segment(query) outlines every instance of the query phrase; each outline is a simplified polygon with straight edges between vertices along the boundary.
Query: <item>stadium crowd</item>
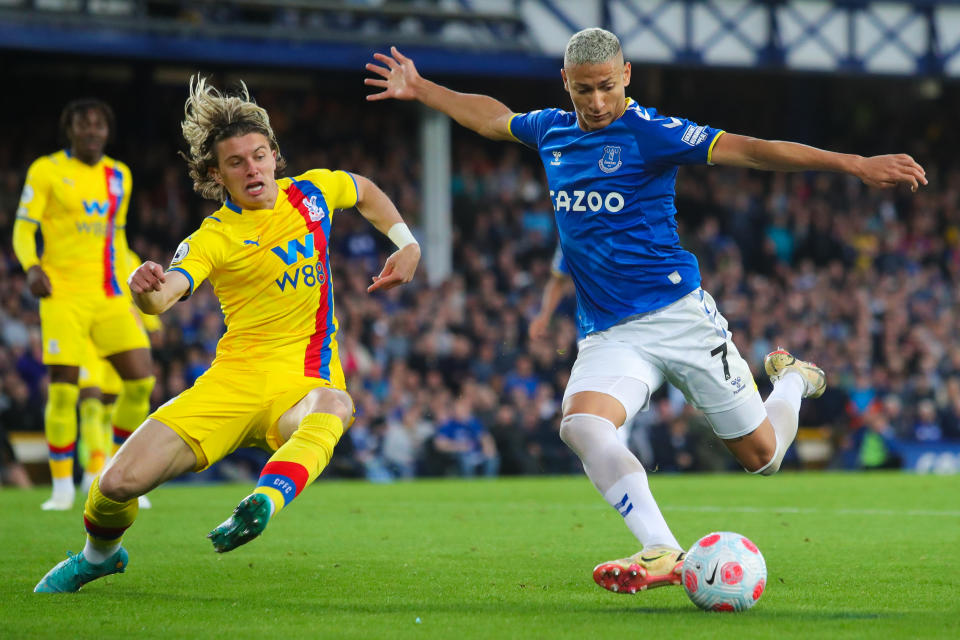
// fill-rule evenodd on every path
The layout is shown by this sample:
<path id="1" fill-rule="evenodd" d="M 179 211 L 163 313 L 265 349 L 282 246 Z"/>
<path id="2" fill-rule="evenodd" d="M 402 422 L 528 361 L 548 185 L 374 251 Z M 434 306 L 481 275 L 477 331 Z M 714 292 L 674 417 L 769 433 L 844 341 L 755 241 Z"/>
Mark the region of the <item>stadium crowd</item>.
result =
<path id="1" fill-rule="evenodd" d="M 960 239 L 960 167 L 919 155 L 932 180 L 919 194 L 870 190 L 853 179 L 834 175 L 770 174 L 706 167 L 682 169 L 678 182 L 678 217 L 683 244 L 699 257 L 705 288 L 714 295 L 762 389 L 769 389 L 761 364 L 764 354 L 781 344 L 826 369 L 830 385 L 822 398 L 803 405 L 801 427 L 823 427 L 833 446 L 829 466 L 849 469 L 899 466 L 899 443 L 960 440 Z M 530 340 L 526 328 L 538 310 L 555 245 L 551 205 L 536 156 L 518 146 L 504 150 L 455 130 L 453 170 L 454 274 L 439 286 L 429 287 L 423 274 L 406 287 L 371 296 L 365 290 L 391 246 L 352 211 L 335 217 L 332 245 L 340 353 L 357 410 L 356 422 L 341 442 L 328 474 L 386 480 L 424 475 L 482 475 L 574 472 L 580 464 L 559 438 L 559 402 L 577 349 L 572 297 L 558 308 L 548 339 Z M 421 209 L 415 111 L 367 111 L 311 89 L 291 100 L 282 90 L 253 90 L 270 113 L 291 174 L 313 167 L 342 167 L 373 178 L 413 223 Z M 10 234 L 25 171 L 32 158 L 52 151 L 55 118 L 17 125 L 38 135 L 16 137 L 0 154 L 0 429 L 42 431 L 45 384 L 36 307 L 11 249 Z M 192 194 L 174 135 L 153 133 L 149 145 L 134 138 L 148 125 L 128 121 L 120 107 L 118 139 L 106 150 L 133 168 L 134 192 L 127 234 L 139 256 L 167 265 L 174 249 L 214 207 Z M 651 471 L 730 470 L 732 461 L 701 418 L 674 392 L 663 388 L 633 423 L 629 442 Z M 210 364 L 224 322 L 212 290 L 206 285 L 162 317 L 163 329 L 152 336 L 157 381 L 151 402 L 155 407 L 187 388 Z M 255 476 L 265 457 L 242 451 L 208 474 Z M 175 126 L 182 96 L 172 91 L 157 98 L 154 115 Z M 941 143 L 932 125 L 913 151 L 918 155 Z M 841 137 L 831 146 L 850 150 Z"/>

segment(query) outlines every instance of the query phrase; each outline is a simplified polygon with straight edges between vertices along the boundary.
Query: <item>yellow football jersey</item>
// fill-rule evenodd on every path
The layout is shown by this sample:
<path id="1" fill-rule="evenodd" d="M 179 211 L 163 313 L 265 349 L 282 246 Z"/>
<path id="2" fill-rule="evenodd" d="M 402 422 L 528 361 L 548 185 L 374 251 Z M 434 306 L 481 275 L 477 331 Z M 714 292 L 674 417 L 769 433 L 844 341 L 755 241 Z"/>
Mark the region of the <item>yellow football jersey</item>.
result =
<path id="1" fill-rule="evenodd" d="M 190 281 L 190 293 L 206 278 L 210 280 L 225 316 L 226 332 L 219 342 L 213 366 L 221 363 L 240 368 L 322 378 L 343 389 L 345 383 L 338 357 L 332 283 L 330 277 L 328 242 L 333 211 L 354 206 L 358 198 L 356 182 L 348 172 L 317 169 L 296 177 L 278 180 L 279 194 L 273 210 L 243 210 L 229 200 L 178 247 L 169 270 L 182 272 Z"/>
<path id="2" fill-rule="evenodd" d="M 39 263 L 50 279 L 54 295 L 89 299 L 95 296 L 113 297 L 123 295 L 119 272 L 126 268 L 127 243 L 125 233 L 126 219 L 132 185 L 131 173 L 125 164 L 104 155 L 96 165 L 90 166 L 72 157 L 68 150 L 63 150 L 36 160 L 29 168 L 17 213 L 18 220 L 31 222 L 39 225 L 43 240 L 43 252 Z"/>

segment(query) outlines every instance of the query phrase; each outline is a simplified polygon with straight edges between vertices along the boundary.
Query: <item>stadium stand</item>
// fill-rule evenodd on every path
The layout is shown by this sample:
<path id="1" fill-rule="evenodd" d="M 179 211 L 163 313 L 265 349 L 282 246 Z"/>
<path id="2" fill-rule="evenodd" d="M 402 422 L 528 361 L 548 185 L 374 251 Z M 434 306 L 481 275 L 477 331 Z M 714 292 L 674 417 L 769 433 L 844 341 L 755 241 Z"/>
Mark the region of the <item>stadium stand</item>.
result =
<path id="1" fill-rule="evenodd" d="M 723 309 L 762 389 L 762 356 L 781 343 L 823 366 L 832 386 L 802 414 L 794 467 L 946 469 L 959 463 L 960 409 L 960 167 L 950 152 L 960 141 L 952 122 L 960 92 L 956 82 L 772 74 L 642 67 L 630 95 L 667 113 L 682 114 L 735 132 L 782 137 L 861 154 L 905 149 L 926 165 L 931 186 L 916 195 L 868 190 L 854 180 L 830 175 L 770 175 L 716 168 L 684 169 L 677 185 L 683 242 L 700 258 L 705 283 Z M 579 464 L 558 438 L 558 402 L 577 349 L 571 299 L 560 305 L 550 338 L 530 344 L 525 327 L 536 312 L 555 243 L 550 203 L 536 157 L 519 146 L 501 149 L 455 129 L 453 157 L 454 275 L 436 287 L 421 279 L 400 290 L 369 297 L 365 285 L 390 246 L 351 213 L 340 214 L 334 226 L 334 274 L 344 367 L 358 407 L 357 422 L 338 448 L 331 472 L 380 480 L 459 472 L 433 441 L 459 399 L 496 444 L 501 474 L 574 472 Z M 128 235 L 140 256 L 167 264 L 174 248 L 212 208 L 193 194 L 177 154 L 186 76 L 193 67 L 94 60 L 75 66 L 49 54 L 7 53 L 14 81 L 31 103 L 7 105 L 0 158 L 0 426 L 17 449 L 41 428 L 46 379 L 39 361 L 37 303 L 28 293 L 10 246 L 10 230 L 26 167 L 33 157 L 56 150 L 55 116 L 68 98 L 92 93 L 109 101 L 118 113 L 119 137 L 107 151 L 131 164 L 135 192 Z M 360 72 L 277 72 L 215 65 L 215 72 L 229 81 L 242 76 L 271 115 L 291 169 L 338 165 L 371 176 L 414 222 L 422 206 L 415 111 L 364 105 Z M 151 402 L 155 407 L 189 386 L 209 364 L 223 325 L 219 307 L 207 285 L 163 317 L 164 328 L 154 342 L 157 382 Z M 677 395 L 663 389 L 634 426 L 630 442 L 648 468 L 673 471 L 730 469 L 731 460 Z M 500 81 L 497 90 L 515 110 L 566 103 L 556 77 Z M 256 458 L 231 458 L 220 473 L 227 476 L 256 468 Z M 484 78 L 458 78 L 459 89 L 494 82 Z M 363 7 L 350 10 L 354 20 L 366 19 Z"/>

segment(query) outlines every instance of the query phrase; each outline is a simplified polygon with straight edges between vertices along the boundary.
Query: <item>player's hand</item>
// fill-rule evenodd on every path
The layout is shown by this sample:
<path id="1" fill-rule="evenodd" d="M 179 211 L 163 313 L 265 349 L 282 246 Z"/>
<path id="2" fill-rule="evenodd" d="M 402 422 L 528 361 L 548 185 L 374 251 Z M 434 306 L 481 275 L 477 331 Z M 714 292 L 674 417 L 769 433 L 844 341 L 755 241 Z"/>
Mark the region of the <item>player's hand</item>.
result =
<path id="1" fill-rule="evenodd" d="M 912 192 L 916 192 L 919 186 L 928 184 L 925 174 L 925 170 L 911 157 L 905 154 L 891 154 L 863 158 L 858 164 L 857 176 L 868 186 L 883 188 L 895 187 L 899 184 L 905 184 L 909 186 Z"/>
<path id="2" fill-rule="evenodd" d="M 52 295 L 52 286 L 47 275 L 39 265 L 34 265 L 27 270 L 26 277 L 26 282 L 29 289 L 33 295 L 39 298 L 44 298 Z"/>
<path id="3" fill-rule="evenodd" d="M 391 55 L 375 53 L 374 58 L 385 66 L 369 63 L 364 66 L 367 70 L 382 77 L 380 78 L 364 78 L 364 85 L 379 87 L 384 91 L 366 96 L 367 101 L 381 100 L 391 98 L 401 100 L 412 100 L 417 99 L 416 84 L 421 78 L 412 60 L 401 54 L 396 47 L 391 46 Z"/>
<path id="4" fill-rule="evenodd" d="M 528 328 L 528 335 L 531 340 L 538 340 L 547 336 L 550 318 L 542 314 L 539 314 L 532 319 Z"/>
<path id="5" fill-rule="evenodd" d="M 373 282 L 367 289 L 368 293 L 378 290 L 387 290 L 411 281 L 417 268 L 421 254 L 419 244 L 411 243 L 393 253 L 387 260 L 380 274 L 372 278 Z"/>
<path id="6" fill-rule="evenodd" d="M 153 291 L 160 291 L 165 281 L 164 269 L 157 263 L 150 261 L 146 261 L 135 270 L 131 274 L 127 282 L 132 293 L 137 294 Z"/>

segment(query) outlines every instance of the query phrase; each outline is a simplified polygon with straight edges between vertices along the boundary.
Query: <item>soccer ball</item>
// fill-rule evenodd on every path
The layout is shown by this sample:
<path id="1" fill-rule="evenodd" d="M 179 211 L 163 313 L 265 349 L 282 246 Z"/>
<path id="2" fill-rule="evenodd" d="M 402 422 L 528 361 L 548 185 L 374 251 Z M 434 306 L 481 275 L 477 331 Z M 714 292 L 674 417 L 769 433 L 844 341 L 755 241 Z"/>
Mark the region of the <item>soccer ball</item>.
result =
<path id="1" fill-rule="evenodd" d="M 767 572 L 764 558 L 755 544 L 742 535 L 731 532 L 714 532 L 701 538 L 688 551 L 683 563 L 682 580 L 686 592 L 691 601 L 701 609 L 719 611 L 743 611 L 753 606 L 763 593 L 766 583 Z"/>

